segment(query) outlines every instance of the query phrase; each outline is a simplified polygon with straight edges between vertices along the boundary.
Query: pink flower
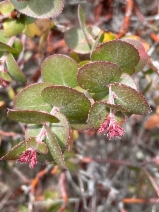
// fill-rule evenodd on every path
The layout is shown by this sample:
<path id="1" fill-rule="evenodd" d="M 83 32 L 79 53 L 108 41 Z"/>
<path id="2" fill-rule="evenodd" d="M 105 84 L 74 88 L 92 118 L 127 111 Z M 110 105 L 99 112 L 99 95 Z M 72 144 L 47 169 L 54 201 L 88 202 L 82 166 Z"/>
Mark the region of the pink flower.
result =
<path id="1" fill-rule="evenodd" d="M 29 167 L 32 168 L 34 168 L 37 162 L 36 155 L 36 150 L 32 149 L 33 148 L 28 148 L 25 152 L 21 154 L 20 159 L 19 157 L 18 162 L 23 163 L 29 163 Z"/>
<path id="2" fill-rule="evenodd" d="M 103 133 L 103 132 L 107 134 L 111 140 L 114 137 L 118 137 L 124 135 L 124 131 L 118 124 L 114 118 L 110 116 L 107 117 L 107 118 L 102 124 L 98 131 L 99 133 Z"/>

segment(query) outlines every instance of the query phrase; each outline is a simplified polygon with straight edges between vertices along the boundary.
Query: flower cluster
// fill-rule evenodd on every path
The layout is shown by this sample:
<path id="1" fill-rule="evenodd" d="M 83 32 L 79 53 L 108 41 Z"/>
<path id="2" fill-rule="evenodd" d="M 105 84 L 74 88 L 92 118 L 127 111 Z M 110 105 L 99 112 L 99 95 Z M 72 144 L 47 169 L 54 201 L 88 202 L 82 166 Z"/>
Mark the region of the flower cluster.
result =
<path id="1" fill-rule="evenodd" d="M 18 162 L 23 163 L 29 163 L 29 167 L 32 168 L 34 168 L 37 162 L 36 155 L 36 150 L 32 149 L 33 148 L 29 148 L 23 153 L 22 153 L 18 160 Z"/>
<path id="2" fill-rule="evenodd" d="M 107 118 L 102 124 L 98 131 L 99 133 L 103 133 L 103 132 L 107 134 L 111 140 L 114 137 L 118 137 L 123 135 L 124 134 L 124 130 L 120 127 L 114 118 L 115 117 L 108 116 Z"/>

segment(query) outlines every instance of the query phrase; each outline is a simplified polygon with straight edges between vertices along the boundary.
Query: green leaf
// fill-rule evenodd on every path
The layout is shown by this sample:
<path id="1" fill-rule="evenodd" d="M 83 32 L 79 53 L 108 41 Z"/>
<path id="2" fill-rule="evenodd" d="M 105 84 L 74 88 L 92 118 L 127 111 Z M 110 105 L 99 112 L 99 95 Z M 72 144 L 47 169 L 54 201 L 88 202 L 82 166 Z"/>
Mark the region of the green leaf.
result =
<path id="1" fill-rule="evenodd" d="M 13 54 L 7 53 L 6 56 L 6 63 L 8 71 L 12 77 L 16 80 L 21 81 L 23 83 L 27 82 L 26 81 L 26 77 L 25 76 L 18 66 L 13 56 L 11 55 Z"/>
<path id="2" fill-rule="evenodd" d="M 133 114 L 138 114 L 142 115 L 151 112 L 151 110 L 147 102 L 141 93 L 140 93 L 136 90 L 130 87 L 120 83 L 115 83 L 111 85 L 112 90 L 116 95 L 117 96 L 115 100 L 116 103 L 121 105 L 123 107 L 129 111 Z"/>
<path id="3" fill-rule="evenodd" d="M 21 142 L 17 145 L 12 148 L 6 155 L 1 158 L 0 159 L 1 160 L 15 160 L 19 159 L 20 155 L 24 152 L 25 152 L 27 148 L 26 146 L 26 142 L 24 141 L 22 142 Z"/>
<path id="4" fill-rule="evenodd" d="M 29 16 L 36 18 L 41 18 L 41 19 L 54 17 L 58 16 L 61 12 L 63 8 L 64 4 L 64 1 L 62 0 L 30 0 L 21 2 L 16 0 L 11 0 L 11 1 L 17 10 L 22 13 Z"/>
<path id="5" fill-rule="evenodd" d="M 2 42 L 0 42 L 0 52 L 9 52 L 15 54 L 13 53 L 18 54 L 19 52 L 19 51 Z"/>
<path id="6" fill-rule="evenodd" d="M 16 19 L 9 18 L 3 23 L 4 31 L 4 35 L 7 37 L 11 37 L 15 35 L 17 35 L 22 32 L 25 26 L 25 17 L 20 17 L 22 18 Z"/>
<path id="7" fill-rule="evenodd" d="M 88 43 L 91 48 L 94 42 L 93 38 L 92 37 L 89 33 L 87 27 L 85 23 L 85 15 L 83 10 L 81 6 L 79 4 L 78 9 L 78 18 L 80 26 L 83 32 Z"/>
<path id="8" fill-rule="evenodd" d="M 46 124 L 45 127 L 47 134 L 47 139 L 46 141 L 51 154 L 58 166 L 59 165 L 61 168 L 66 169 L 66 166 L 64 161 L 64 157 L 63 157 L 61 149 L 59 144 L 58 143 L 58 142 L 54 134 L 51 130 Z"/>
<path id="9" fill-rule="evenodd" d="M 66 149 L 69 141 L 70 135 L 70 127 L 68 122 L 65 116 L 62 114 L 58 112 L 57 112 L 53 115 L 59 120 L 61 121 L 57 123 L 52 123 L 50 126 L 51 129 L 55 135 L 58 142 L 63 153 Z"/>
<path id="10" fill-rule="evenodd" d="M 109 115 L 110 111 L 110 110 L 104 102 L 97 102 L 93 104 L 90 110 L 88 118 L 88 124 L 95 129 L 98 129 L 107 117 Z"/>
<path id="11" fill-rule="evenodd" d="M 39 142 L 41 143 L 37 142 L 37 138 L 31 137 L 33 138 L 30 138 L 27 140 L 26 141 L 27 148 L 31 148 L 42 154 L 47 154 L 48 150 L 48 149 L 45 143 L 43 142 Z"/>
<path id="12" fill-rule="evenodd" d="M 90 45 L 88 43 L 82 30 L 79 26 L 74 26 L 65 33 L 65 40 L 66 44 L 69 48 L 75 52 L 83 54 L 90 53 L 91 49 Z"/>
<path id="13" fill-rule="evenodd" d="M 3 15 L 6 14 L 7 14 L 14 10 L 14 8 L 13 4 L 9 1 L 2 1 L 0 4 L 0 11 Z"/>
<path id="14" fill-rule="evenodd" d="M 137 64 L 138 64 L 140 57 L 139 59 L 139 54 L 137 50 L 133 45 L 128 43 L 124 41 L 118 40 L 112 40 L 114 41 L 107 42 L 100 45 L 92 54 L 92 56 L 91 56 L 93 61 L 100 60 L 105 61 L 112 62 L 119 66 L 123 72 L 130 74 L 134 73 L 135 69 L 134 69 Z"/>
<path id="15" fill-rule="evenodd" d="M 13 108 L 17 110 L 30 110 L 43 111 L 50 112 L 52 108 L 44 99 L 41 95 L 41 92 L 44 88 L 49 86 L 53 84 L 50 83 L 37 83 L 26 87 L 20 92 L 17 95 L 14 100 L 13 104 Z"/>
<path id="16" fill-rule="evenodd" d="M 53 115 L 56 116 L 60 121 L 60 122 L 55 124 L 51 124 L 50 127 L 53 132 L 54 133 L 62 151 L 62 154 L 66 149 L 69 141 L 70 135 L 70 127 L 68 122 L 65 116 L 62 114 L 58 112 L 57 112 Z M 41 130 L 42 130 L 42 126 L 40 125 L 28 125 L 27 128 L 25 136 L 26 140 L 27 139 L 31 137 L 37 137 Z M 37 159 L 39 163 L 44 164 L 48 163 L 53 161 L 53 159 L 51 155 L 49 150 L 48 153 L 45 155 L 39 154 L 41 155 L 37 155 Z M 46 142 L 45 140 L 44 142 Z"/>
<path id="17" fill-rule="evenodd" d="M 87 122 L 86 124 L 86 121 L 77 121 L 79 122 L 75 121 L 71 121 L 70 124 L 72 129 L 82 131 L 90 129 L 90 127 Z"/>
<path id="18" fill-rule="evenodd" d="M 59 108 L 61 113 L 63 113 L 68 119 L 73 120 L 82 120 L 86 118 L 87 118 L 90 106 L 90 102 L 88 98 L 82 93 L 77 91 L 74 89 L 68 87 L 62 86 L 52 86 L 45 88 L 41 93 L 42 97 L 51 105 Z"/>
<path id="19" fill-rule="evenodd" d="M 136 67 L 135 65 L 135 71 L 136 73 L 142 70 L 145 66 L 148 60 L 148 55 L 145 50 L 143 45 L 139 41 L 134 39 L 124 38 L 123 40 L 131 44 L 138 50 L 140 59 L 138 64 L 137 65 Z"/>
<path id="20" fill-rule="evenodd" d="M 12 80 L 12 79 L 8 73 L 3 71 L 0 71 L 0 79 L 4 80 L 8 82 L 11 82 Z"/>
<path id="21" fill-rule="evenodd" d="M 109 62 L 101 61 L 96 61 L 85 65 L 80 68 L 78 73 L 77 80 L 79 84 L 82 88 L 87 89 L 91 92 L 101 92 L 107 90 L 106 84 L 107 85 L 113 82 L 118 81 L 122 73 L 119 67 L 115 64 Z"/>
<path id="22" fill-rule="evenodd" d="M 67 56 L 56 54 L 47 58 L 42 64 L 41 70 L 42 74 L 42 79 L 43 77 L 44 82 L 51 82 L 58 85 L 64 85 L 72 87 L 74 87 L 78 85 L 76 77 L 78 71 L 78 67 L 76 62 L 74 60 Z"/>
<path id="23" fill-rule="evenodd" d="M 60 121 L 54 116 L 48 113 L 44 112 L 37 111 L 31 110 L 33 111 L 23 110 L 9 110 L 7 114 L 9 118 L 10 118 L 18 122 L 26 123 L 31 124 L 41 124 L 47 122 L 56 123 Z"/>
<path id="24" fill-rule="evenodd" d="M 131 78 L 128 74 L 124 73 L 123 73 L 120 78 L 121 78 L 120 83 L 121 83 L 130 87 L 136 90 L 137 90 L 137 87 L 135 82 L 132 77 Z"/>

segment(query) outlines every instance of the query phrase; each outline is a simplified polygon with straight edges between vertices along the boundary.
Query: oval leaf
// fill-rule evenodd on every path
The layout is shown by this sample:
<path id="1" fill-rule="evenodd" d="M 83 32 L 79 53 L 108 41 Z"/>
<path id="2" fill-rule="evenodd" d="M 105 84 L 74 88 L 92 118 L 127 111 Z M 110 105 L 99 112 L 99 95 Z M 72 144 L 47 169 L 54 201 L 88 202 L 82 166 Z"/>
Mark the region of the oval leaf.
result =
<path id="1" fill-rule="evenodd" d="M 51 154 L 53 158 L 57 164 L 57 166 L 58 164 L 61 168 L 66 169 L 66 167 L 63 155 L 62 156 L 62 152 L 59 144 L 58 143 L 58 142 L 54 134 L 51 130 L 46 124 L 45 127 L 47 134 L 47 139 L 46 141 Z"/>
<path id="2" fill-rule="evenodd" d="M 128 73 L 128 74 L 132 74 L 134 71 L 134 67 L 138 64 L 139 60 L 139 54 L 137 50 L 133 45 L 128 43 L 124 41 L 118 40 L 112 40 L 114 41 L 107 42 L 100 45 L 92 54 L 92 61 L 99 60 L 112 62 L 116 64 L 120 67 L 122 71 Z"/>
<path id="3" fill-rule="evenodd" d="M 73 87 L 77 86 L 77 81 L 76 76 L 78 71 L 78 67 L 76 62 L 68 56 L 60 55 L 56 54 L 58 55 L 53 55 L 47 58 L 42 64 L 41 73 L 42 71 L 42 77 L 45 82 L 51 82 L 58 85 L 64 85 L 68 86 Z"/>
<path id="4" fill-rule="evenodd" d="M 90 107 L 90 102 L 86 96 L 82 93 L 75 90 L 71 88 L 63 86 L 52 86 L 45 88 L 41 93 L 42 97 L 50 104 L 59 108 L 61 113 L 63 113 L 68 119 L 73 120 L 82 120 L 86 118 L 87 118 Z"/>
<path id="5" fill-rule="evenodd" d="M 22 90 L 22 91 L 18 93 L 14 100 L 13 104 L 13 108 L 17 110 L 30 110 L 43 111 L 50 112 L 52 108 L 44 99 L 41 95 L 41 91 L 46 87 L 47 87 L 52 84 L 50 83 L 38 83 L 28 86 Z"/>
<path id="6" fill-rule="evenodd" d="M 97 61 L 85 65 L 80 68 L 78 74 L 77 79 L 79 84 L 82 88 L 87 89 L 91 92 L 101 92 L 107 90 L 106 84 L 107 85 L 113 82 L 118 81 L 120 77 L 122 72 L 118 66 L 112 63 L 103 61 Z"/>
<path id="7" fill-rule="evenodd" d="M 14 79 L 20 81 L 24 83 L 26 82 L 26 78 L 25 76 L 18 66 L 13 56 L 11 55 L 13 54 L 7 53 L 6 56 L 6 63 L 8 71 Z"/>
<path id="8" fill-rule="evenodd" d="M 129 111 L 133 114 L 138 114 L 142 115 L 151 112 L 151 110 L 147 102 L 141 93 L 140 93 L 136 90 L 130 87 L 123 84 L 117 83 L 115 83 L 111 85 L 112 91 L 115 92 L 116 96 L 117 96 L 115 100 L 116 103 L 121 105 L 123 107 Z"/>
<path id="9" fill-rule="evenodd" d="M 50 114 L 45 112 L 35 111 L 31 110 L 33 111 L 24 110 L 26 111 L 22 110 L 21 111 L 19 110 L 9 110 L 7 114 L 9 118 L 10 118 L 18 122 L 26 123 L 31 124 L 41 124 L 47 122 L 56 123 L 60 121 L 54 116 Z"/>
<path id="10" fill-rule="evenodd" d="M 64 4 L 64 1 L 62 0 L 30 0 L 21 2 L 16 0 L 11 0 L 11 1 L 17 10 L 18 10 L 22 13 L 28 16 L 30 16 L 36 18 L 41 18 L 41 19 L 45 18 L 49 18 L 58 16 L 61 12 L 63 8 Z"/>
<path id="11" fill-rule="evenodd" d="M 24 141 L 22 142 L 21 142 L 17 145 L 12 148 L 6 155 L 1 158 L 1 160 L 15 160 L 19 159 L 20 155 L 24 152 L 26 151 L 27 147 L 26 146 L 26 142 Z"/>
<path id="12" fill-rule="evenodd" d="M 135 65 L 135 71 L 136 73 L 142 70 L 145 66 L 148 60 L 148 55 L 145 50 L 144 46 L 139 41 L 134 39 L 124 38 L 123 40 L 133 45 L 134 45 L 134 47 L 138 50 L 140 59 L 138 64 L 137 65 L 136 67 Z"/>

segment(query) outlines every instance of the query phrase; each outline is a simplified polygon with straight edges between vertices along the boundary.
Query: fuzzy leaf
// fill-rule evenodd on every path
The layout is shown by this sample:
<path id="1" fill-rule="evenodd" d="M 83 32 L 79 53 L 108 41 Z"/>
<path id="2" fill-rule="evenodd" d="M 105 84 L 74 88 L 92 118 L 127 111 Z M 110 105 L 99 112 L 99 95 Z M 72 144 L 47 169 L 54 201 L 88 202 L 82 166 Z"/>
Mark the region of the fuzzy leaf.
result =
<path id="1" fill-rule="evenodd" d="M 140 93 L 136 90 L 130 87 L 123 84 L 117 83 L 115 83 L 111 85 L 112 91 L 115 92 L 115 93 L 117 97 L 115 100 L 117 104 L 119 104 L 123 107 L 129 111 L 133 114 L 138 114 L 142 115 L 151 112 L 151 110 L 147 102 L 141 93 Z"/>
<path id="2" fill-rule="evenodd" d="M 90 102 L 86 96 L 82 93 L 75 90 L 71 88 L 63 86 L 52 86 L 45 88 L 41 93 L 42 97 L 51 105 L 59 108 L 61 113 L 63 113 L 68 119 L 73 120 L 82 120 L 86 118 L 87 118 L 88 113 L 90 106 Z"/>
<path id="3" fill-rule="evenodd" d="M 44 0 L 46 1 L 40 0 L 31 0 L 20 2 L 16 0 L 11 0 L 11 1 L 17 10 L 22 13 L 28 16 L 30 16 L 36 18 L 42 18 L 40 19 L 47 18 L 51 18 L 58 16 L 61 12 L 63 8 L 64 4 L 64 1 L 62 0 Z"/>
<path id="4" fill-rule="evenodd" d="M 30 110 L 43 111 L 50 112 L 52 108 L 43 98 L 41 95 L 41 92 L 44 88 L 49 86 L 53 84 L 50 83 L 38 83 L 28 86 L 18 93 L 14 100 L 13 104 L 13 108 L 17 110 Z"/>
<path id="5" fill-rule="evenodd" d="M 44 61 L 42 64 L 41 73 L 42 71 L 42 77 L 45 82 L 51 82 L 58 85 L 64 85 L 68 86 L 73 87 L 77 86 L 77 81 L 76 76 L 78 71 L 78 67 L 76 62 L 74 60 L 67 56 L 57 54 L 49 57 L 45 60 Z"/>
<path id="6" fill-rule="evenodd" d="M 112 62 L 119 66 L 123 72 L 130 74 L 131 74 L 135 71 L 134 67 L 138 64 L 139 60 L 139 54 L 137 50 L 133 45 L 128 43 L 124 41 L 118 40 L 112 40 L 114 41 L 107 42 L 100 45 L 92 54 L 92 60 L 94 61 L 99 60 Z"/>
<path id="7" fill-rule="evenodd" d="M 25 76 L 18 66 L 13 56 L 11 55 L 13 54 L 7 53 L 6 56 L 6 63 L 8 71 L 12 77 L 16 80 L 21 81 L 23 83 L 27 82 L 26 81 L 26 77 Z"/>
<path id="8" fill-rule="evenodd" d="M 120 77 L 122 72 L 118 66 L 112 63 L 103 61 L 96 61 L 85 65 L 80 68 L 78 74 L 77 79 L 79 84 L 82 88 L 87 89 L 91 92 L 101 92 L 107 90 L 106 84 L 107 85 L 113 82 L 118 81 Z"/>
<path id="9" fill-rule="evenodd" d="M 46 141 L 51 154 L 57 164 L 58 165 L 62 168 L 66 169 L 66 166 L 64 161 L 64 157 L 63 157 L 61 149 L 59 144 L 58 143 L 58 142 L 54 134 L 51 130 L 46 124 L 45 127 L 47 134 L 47 139 Z"/>
<path id="10" fill-rule="evenodd" d="M 47 122 L 56 123 L 60 121 L 54 116 L 48 113 L 44 112 L 37 111 L 31 110 L 33 111 L 23 110 L 9 110 L 7 114 L 9 118 L 10 118 L 18 122 L 26 123 L 31 124 L 41 124 Z"/>
<path id="11" fill-rule="evenodd" d="M 142 70 L 145 66 L 148 60 L 148 55 L 145 50 L 144 46 L 139 41 L 134 39 L 124 38 L 123 40 L 133 45 L 134 45 L 134 47 L 138 50 L 140 58 L 139 63 L 138 63 L 136 67 L 135 65 L 135 71 L 136 73 Z"/>
<path id="12" fill-rule="evenodd" d="M 71 123 L 70 121 L 71 128 L 75 130 L 82 131 L 90 129 L 90 126 L 85 122 L 87 121 L 82 121 L 78 122 L 80 121 L 76 122 L 72 121 Z"/>
<path id="13" fill-rule="evenodd" d="M 21 142 L 17 145 L 12 148 L 7 154 L 0 159 L 1 160 L 15 160 L 19 159 L 20 155 L 24 152 L 26 151 L 27 147 L 26 146 L 26 142 L 24 141 L 22 142 Z"/>

